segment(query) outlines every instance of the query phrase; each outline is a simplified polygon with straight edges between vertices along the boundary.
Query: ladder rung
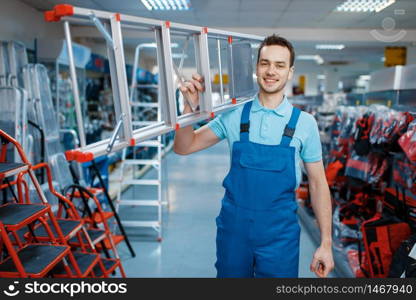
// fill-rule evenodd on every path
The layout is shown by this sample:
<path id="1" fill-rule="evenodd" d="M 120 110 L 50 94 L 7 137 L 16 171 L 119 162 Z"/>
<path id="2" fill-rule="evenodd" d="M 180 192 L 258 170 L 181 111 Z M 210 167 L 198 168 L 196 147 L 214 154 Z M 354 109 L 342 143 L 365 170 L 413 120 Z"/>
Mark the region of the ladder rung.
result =
<path id="1" fill-rule="evenodd" d="M 138 146 L 151 147 L 155 147 L 162 146 L 162 143 L 158 142 L 160 141 L 154 140 L 149 140 L 147 141 L 139 142 L 135 145 Z"/>
<path id="2" fill-rule="evenodd" d="M 122 162 L 129 165 L 159 165 L 159 161 L 158 160 L 140 159 L 127 159 Z"/>
<path id="3" fill-rule="evenodd" d="M 157 221 L 122 221 L 122 224 L 127 227 L 160 227 L 160 223 Z"/>
<path id="4" fill-rule="evenodd" d="M 159 180 L 155 179 L 131 179 L 129 180 L 124 180 L 121 182 L 122 184 L 131 185 L 158 185 L 160 184 Z"/>
<path id="5" fill-rule="evenodd" d="M 132 121 L 132 125 L 137 126 L 144 126 L 156 124 L 159 122 L 156 121 Z"/>
<path id="6" fill-rule="evenodd" d="M 119 203 L 119 205 L 132 206 L 158 206 L 162 204 L 157 200 L 133 200 L 121 199 Z"/>
<path id="7" fill-rule="evenodd" d="M 134 102 L 130 102 L 131 106 L 140 107 L 154 108 L 158 108 L 158 103 L 146 103 Z"/>

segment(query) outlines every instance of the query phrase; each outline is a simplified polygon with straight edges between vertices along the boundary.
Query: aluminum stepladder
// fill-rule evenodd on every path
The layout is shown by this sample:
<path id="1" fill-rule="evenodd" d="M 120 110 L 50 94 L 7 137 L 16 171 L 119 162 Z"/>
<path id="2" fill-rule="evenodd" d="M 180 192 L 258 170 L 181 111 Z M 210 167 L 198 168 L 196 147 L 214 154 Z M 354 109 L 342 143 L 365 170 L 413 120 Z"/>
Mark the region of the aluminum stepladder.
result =
<path id="1" fill-rule="evenodd" d="M 242 41 L 257 42 L 262 41 L 263 37 L 171 22 L 133 16 L 110 12 L 75 7 L 67 4 L 55 5 L 53 10 L 45 12 L 45 19 L 49 22 L 63 22 L 67 41 L 71 78 L 73 82 L 75 107 L 77 112 L 77 124 L 80 135 L 80 147 L 67 152 L 67 159 L 81 162 L 89 161 L 96 157 L 131 146 L 144 141 L 175 130 L 213 117 L 218 114 L 234 108 L 252 100 L 253 95 L 230 95 L 230 101 L 222 101 L 220 105 L 212 105 L 212 85 L 207 84 L 200 101 L 200 110 L 193 113 L 179 116 L 176 111 L 176 107 L 174 70 L 172 62 L 171 39 L 172 32 L 192 36 L 194 40 L 197 72 L 205 77 L 205 82 L 211 82 L 210 64 L 208 44 L 208 38 L 226 42 L 230 45 Z M 117 127 L 112 137 L 92 144 L 86 145 L 83 123 L 77 85 L 71 42 L 70 22 L 79 25 L 95 26 L 106 41 L 112 82 L 116 119 L 122 121 Z M 122 28 L 136 34 L 141 32 L 154 33 L 157 47 L 157 58 L 159 69 L 160 106 L 162 113 L 162 121 L 156 124 L 133 130 L 123 47 Z M 220 80 L 222 80 L 221 64 L 219 68 Z"/>
<path id="2" fill-rule="evenodd" d="M 49 78 L 45 66 L 38 64 L 28 64 L 24 69 L 24 81 L 28 90 L 31 90 L 31 98 L 33 98 L 35 103 L 35 112 L 38 123 L 45 133 L 46 138 L 44 139 L 45 157 L 51 168 L 60 190 L 62 192 L 72 186 L 77 185 L 77 191 L 77 195 L 87 195 L 84 193 L 80 193 L 78 190 L 84 188 L 84 182 L 74 181 L 71 170 L 70 163 L 66 159 L 60 143 L 59 132 L 59 125 L 55 117 L 54 109 L 52 101 L 52 96 L 49 87 Z M 115 235 L 113 239 L 118 242 L 125 241 L 132 255 L 135 256 L 135 253 L 123 228 L 121 228 L 122 237 Z M 104 244 L 109 245 L 108 237 L 101 248 L 104 248 Z M 104 187 L 103 192 L 107 197 L 107 192 Z M 113 218 L 119 218 L 115 213 Z M 90 189 L 100 192 L 98 189 Z M 88 198 L 88 196 L 84 196 L 83 198 Z"/>
<path id="3" fill-rule="evenodd" d="M 120 171 L 120 183 L 117 198 L 116 207 L 118 212 L 120 206 L 143 207 L 153 207 L 157 209 L 157 218 L 154 220 L 123 220 L 123 225 L 130 227 L 149 227 L 154 229 L 158 233 L 157 240 L 162 241 L 162 206 L 164 203 L 162 197 L 162 151 L 163 145 L 160 135 L 155 139 L 139 143 L 132 147 L 132 159 L 127 158 L 127 148 L 123 149 Z M 154 125 L 161 121 L 161 113 L 158 102 L 146 102 L 140 101 L 139 90 L 144 88 L 151 89 L 158 89 L 158 85 L 150 84 L 137 84 L 136 74 L 140 58 L 140 51 L 144 48 L 156 48 L 151 44 L 139 44 L 136 48 L 130 88 L 130 104 L 133 116 L 138 115 L 136 120 L 132 120 L 132 127 L 138 129 L 150 125 Z M 156 196 L 152 199 L 143 200 L 131 199 L 122 199 L 122 193 L 123 189 L 127 184 L 132 188 L 136 186 L 153 186 L 157 187 Z M 157 179 L 146 179 L 136 178 L 136 169 L 141 166 L 143 168 L 154 168 L 157 173 Z M 145 147 L 156 149 L 156 153 L 151 159 L 136 159 L 136 149 Z M 132 170 L 132 179 L 126 178 L 126 172 L 130 166 Z M 150 120 L 146 118 L 145 112 L 150 112 Z M 140 172 L 142 176 L 144 172 Z"/>
<path id="4" fill-rule="evenodd" d="M 4 122 L 9 119 L 8 131 L 4 126 L 2 129 L 16 138 L 18 142 L 22 145 L 24 151 L 28 151 L 28 147 L 30 147 L 32 143 L 29 141 L 27 133 L 27 112 L 28 100 L 27 93 L 23 88 L 21 73 L 22 68 L 28 63 L 25 46 L 22 43 L 14 41 L 0 41 L 0 87 L 3 89 L 2 94 L 2 101 L 14 101 L 8 105 L 4 102 L 1 113 L 2 115 L 1 121 Z M 19 160 L 20 158 L 17 151 L 14 150 L 13 160 Z"/>

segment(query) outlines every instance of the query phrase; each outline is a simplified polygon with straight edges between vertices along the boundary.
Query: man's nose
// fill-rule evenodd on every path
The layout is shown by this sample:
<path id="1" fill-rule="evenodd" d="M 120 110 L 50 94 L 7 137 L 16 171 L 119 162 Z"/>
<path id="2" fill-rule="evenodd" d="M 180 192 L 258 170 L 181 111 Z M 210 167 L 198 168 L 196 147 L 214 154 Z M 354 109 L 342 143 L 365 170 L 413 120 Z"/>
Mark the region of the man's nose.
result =
<path id="1" fill-rule="evenodd" d="M 266 72 L 268 75 L 272 75 L 276 73 L 276 68 L 273 66 L 269 66 L 266 71 Z"/>

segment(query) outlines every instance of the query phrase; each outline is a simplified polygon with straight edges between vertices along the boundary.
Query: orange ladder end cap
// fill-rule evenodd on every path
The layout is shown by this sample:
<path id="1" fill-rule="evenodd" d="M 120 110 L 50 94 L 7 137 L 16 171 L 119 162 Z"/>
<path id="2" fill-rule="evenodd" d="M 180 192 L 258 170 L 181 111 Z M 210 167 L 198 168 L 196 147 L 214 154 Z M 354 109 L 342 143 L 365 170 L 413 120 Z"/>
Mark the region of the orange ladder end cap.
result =
<path id="1" fill-rule="evenodd" d="M 55 15 L 55 11 L 51 10 L 52 11 L 45 11 L 44 14 L 44 20 L 47 22 L 56 22 L 60 21 L 60 17 L 58 17 Z"/>
<path id="2" fill-rule="evenodd" d="M 135 146 L 136 142 L 134 138 L 131 138 L 130 141 L 130 146 Z"/>
<path id="3" fill-rule="evenodd" d="M 77 151 L 76 156 L 76 161 L 82 163 L 88 162 L 94 159 L 94 157 L 93 153 L 89 152 L 85 152 Z"/>
<path id="4" fill-rule="evenodd" d="M 76 152 L 75 150 L 68 150 L 65 152 L 65 156 L 67 160 L 67 161 L 71 161 L 75 160 L 75 156 Z"/>
<path id="5" fill-rule="evenodd" d="M 58 17 L 68 16 L 72 16 L 74 13 L 74 8 L 72 5 L 66 4 L 59 4 L 54 7 L 54 9 L 55 15 Z"/>

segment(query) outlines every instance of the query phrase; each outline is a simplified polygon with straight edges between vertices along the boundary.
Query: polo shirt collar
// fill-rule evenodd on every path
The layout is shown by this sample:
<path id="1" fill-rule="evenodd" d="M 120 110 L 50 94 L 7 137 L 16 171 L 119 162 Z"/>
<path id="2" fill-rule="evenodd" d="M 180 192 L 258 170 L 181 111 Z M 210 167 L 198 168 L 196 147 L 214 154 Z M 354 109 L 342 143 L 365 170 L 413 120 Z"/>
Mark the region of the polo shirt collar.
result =
<path id="1" fill-rule="evenodd" d="M 259 111 L 265 111 L 263 112 L 271 111 L 279 116 L 285 116 L 290 110 L 291 105 L 286 96 L 285 94 L 282 102 L 274 109 L 270 109 L 265 107 L 260 103 L 258 95 L 257 94 L 254 100 L 253 99 L 253 104 L 251 110 L 252 111 L 254 112 Z"/>

